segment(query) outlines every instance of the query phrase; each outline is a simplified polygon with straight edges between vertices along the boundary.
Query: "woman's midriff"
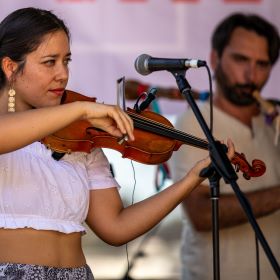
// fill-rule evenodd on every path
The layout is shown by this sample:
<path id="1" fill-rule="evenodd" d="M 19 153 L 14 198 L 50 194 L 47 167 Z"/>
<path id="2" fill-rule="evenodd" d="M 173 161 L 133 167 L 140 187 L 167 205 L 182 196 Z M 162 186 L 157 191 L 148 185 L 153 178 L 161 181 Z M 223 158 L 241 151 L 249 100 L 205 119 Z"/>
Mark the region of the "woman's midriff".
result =
<path id="1" fill-rule="evenodd" d="M 28 228 L 29 229 L 0 229 L 0 263 L 9 262 L 14 263 L 33 264 L 57 267 L 80 267 L 86 264 L 86 260 L 82 251 L 81 240 L 81 233 L 76 233 L 66 234 L 54 231 L 44 230 L 36 230 Z"/>

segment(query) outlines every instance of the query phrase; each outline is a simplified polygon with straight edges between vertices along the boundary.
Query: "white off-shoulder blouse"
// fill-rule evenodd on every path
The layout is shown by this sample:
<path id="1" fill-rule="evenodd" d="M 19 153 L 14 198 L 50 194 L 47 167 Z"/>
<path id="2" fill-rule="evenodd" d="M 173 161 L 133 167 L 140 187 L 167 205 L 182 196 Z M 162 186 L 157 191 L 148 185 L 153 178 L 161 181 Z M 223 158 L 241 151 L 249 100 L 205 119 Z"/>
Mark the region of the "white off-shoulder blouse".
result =
<path id="1" fill-rule="evenodd" d="M 90 154 L 77 152 L 70 154 L 65 154 L 63 158 L 58 161 L 54 160 L 51 156 L 52 152 L 39 142 L 36 142 L 23 148 L 10 153 L 0 155 L 0 228 L 12 229 L 21 228 L 31 228 L 39 230 L 53 230 L 65 233 L 80 232 L 84 232 L 85 228 L 83 224 L 86 218 L 89 205 L 89 191 L 119 186 L 113 177 L 110 170 L 108 161 L 101 149 L 96 149 Z"/>

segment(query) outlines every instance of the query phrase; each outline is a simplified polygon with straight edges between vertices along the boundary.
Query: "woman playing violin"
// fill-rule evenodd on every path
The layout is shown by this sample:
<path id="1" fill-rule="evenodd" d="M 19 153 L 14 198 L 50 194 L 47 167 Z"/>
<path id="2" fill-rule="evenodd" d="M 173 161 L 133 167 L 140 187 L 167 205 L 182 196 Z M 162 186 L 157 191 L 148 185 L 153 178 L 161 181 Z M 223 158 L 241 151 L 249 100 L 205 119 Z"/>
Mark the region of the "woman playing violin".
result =
<path id="1" fill-rule="evenodd" d="M 68 64 L 71 59 L 71 53 L 69 43 L 69 32 L 64 23 L 51 12 L 33 8 L 23 8 L 10 14 L 0 23 L 0 59 L 1 63 L 0 76 L 0 155 L 0 279 L 93 279 L 92 273 L 86 262 L 81 246 L 81 236 L 85 232 L 84 221 L 102 239 L 109 244 L 117 246 L 126 243 L 151 229 L 184 199 L 203 179 L 197 174 L 210 163 L 208 158 L 197 163 L 185 177 L 157 195 L 124 209 L 118 190 L 118 184 L 111 175 L 107 159 L 100 148 L 94 149 L 91 153 L 75 152 L 65 155 L 61 160 L 53 160 L 51 151 L 38 141 L 44 137 L 68 125 L 74 121 L 83 119 L 114 136 L 128 135 L 130 141 L 134 140 L 132 119 L 118 107 L 85 101 L 79 101 L 60 105 L 62 96 L 68 81 Z M 233 157 L 234 151 L 233 144 L 229 141 L 229 157 Z"/>

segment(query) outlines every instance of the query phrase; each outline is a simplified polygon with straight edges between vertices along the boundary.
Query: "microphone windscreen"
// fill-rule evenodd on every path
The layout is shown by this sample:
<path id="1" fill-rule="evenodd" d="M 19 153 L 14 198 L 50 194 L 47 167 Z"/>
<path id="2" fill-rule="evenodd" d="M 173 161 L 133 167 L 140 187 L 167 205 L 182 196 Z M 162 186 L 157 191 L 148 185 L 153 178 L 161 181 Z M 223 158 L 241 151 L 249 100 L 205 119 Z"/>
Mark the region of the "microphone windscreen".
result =
<path id="1" fill-rule="evenodd" d="M 135 68 L 138 73 L 142 75 L 147 75 L 151 73 L 151 72 L 148 67 L 148 61 L 150 58 L 150 56 L 146 54 L 141 54 L 143 55 L 138 56 L 136 60 L 135 61 Z"/>

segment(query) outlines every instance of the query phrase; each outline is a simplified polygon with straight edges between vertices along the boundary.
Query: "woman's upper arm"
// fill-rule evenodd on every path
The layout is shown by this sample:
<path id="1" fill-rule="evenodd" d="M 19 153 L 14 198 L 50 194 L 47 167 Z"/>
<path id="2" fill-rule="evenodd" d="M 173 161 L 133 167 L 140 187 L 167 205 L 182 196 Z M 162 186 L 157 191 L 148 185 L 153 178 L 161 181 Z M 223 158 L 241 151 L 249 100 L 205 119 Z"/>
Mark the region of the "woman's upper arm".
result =
<path id="1" fill-rule="evenodd" d="M 120 195 L 116 187 L 109 187 L 104 189 L 92 190 L 90 191 L 89 206 L 88 213 L 86 221 L 88 225 L 100 238 L 109 243 L 115 230 L 116 222 L 118 214 L 123 210 L 123 204 Z"/>

